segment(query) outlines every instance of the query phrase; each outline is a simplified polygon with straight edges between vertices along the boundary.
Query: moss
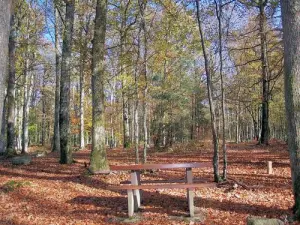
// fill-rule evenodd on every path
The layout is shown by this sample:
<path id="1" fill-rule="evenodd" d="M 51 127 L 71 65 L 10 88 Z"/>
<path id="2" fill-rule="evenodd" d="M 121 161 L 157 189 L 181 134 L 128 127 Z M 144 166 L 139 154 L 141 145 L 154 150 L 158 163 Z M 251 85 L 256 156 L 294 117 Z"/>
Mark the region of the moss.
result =
<path id="1" fill-rule="evenodd" d="M 11 180 L 4 184 L 2 188 L 6 193 L 11 192 L 22 187 L 26 186 L 30 186 L 32 184 L 28 181 L 19 181 Z"/>

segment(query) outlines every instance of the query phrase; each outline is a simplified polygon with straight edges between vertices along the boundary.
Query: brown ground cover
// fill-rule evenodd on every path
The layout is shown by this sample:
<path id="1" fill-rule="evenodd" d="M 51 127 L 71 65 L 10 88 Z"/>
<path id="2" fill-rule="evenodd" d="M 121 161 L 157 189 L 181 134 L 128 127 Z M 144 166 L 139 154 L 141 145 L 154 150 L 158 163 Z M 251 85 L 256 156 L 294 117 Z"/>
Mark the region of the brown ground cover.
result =
<path id="1" fill-rule="evenodd" d="M 58 160 L 58 154 L 52 153 L 40 158 L 33 158 L 31 165 L 12 166 L 9 160 L 0 158 L 0 224 L 18 224 L 22 225 L 41 224 L 121 224 L 126 222 L 127 212 L 127 199 L 125 191 L 111 191 L 106 189 L 107 184 L 117 184 L 128 179 L 130 175 L 126 172 L 115 172 L 108 175 L 101 175 L 91 176 L 86 173 L 85 162 L 89 161 L 89 149 L 75 153 L 76 164 L 68 165 L 59 165 Z M 130 223 L 137 224 L 244 224 L 248 215 L 275 218 L 284 218 L 290 215 L 293 202 L 287 146 L 277 141 L 273 141 L 269 147 L 258 146 L 254 143 L 228 144 L 228 176 L 246 185 L 249 189 L 239 186 L 235 189 L 231 188 L 234 182 L 231 181 L 219 188 L 207 188 L 196 191 L 195 206 L 207 216 L 205 222 L 195 222 L 177 218 L 184 218 L 187 214 L 187 203 L 185 197 L 185 190 L 146 190 L 143 194 L 143 208 L 139 213 L 140 219 Z M 172 151 L 162 152 L 155 152 L 151 150 L 149 154 L 149 162 L 158 163 L 197 162 L 211 161 L 212 157 L 211 146 L 206 142 L 174 147 Z M 132 150 L 113 149 L 108 151 L 110 164 L 130 164 L 134 162 L 134 155 Z M 146 173 L 142 175 L 143 179 L 171 179 L 182 178 L 185 173 L 181 170 L 164 170 L 152 173 Z M 212 168 L 194 170 L 195 177 L 212 179 Z M 274 175 L 268 175 L 266 168 L 266 161 L 273 161 Z"/>

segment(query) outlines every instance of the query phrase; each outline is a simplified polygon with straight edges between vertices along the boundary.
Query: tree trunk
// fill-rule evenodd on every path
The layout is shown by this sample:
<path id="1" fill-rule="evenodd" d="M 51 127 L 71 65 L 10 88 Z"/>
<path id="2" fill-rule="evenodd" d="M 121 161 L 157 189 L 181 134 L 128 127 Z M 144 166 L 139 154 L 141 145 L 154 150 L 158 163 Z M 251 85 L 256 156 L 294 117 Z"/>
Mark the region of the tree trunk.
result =
<path id="1" fill-rule="evenodd" d="M 236 133 L 235 138 L 236 136 L 236 141 L 235 139 L 236 144 L 240 143 L 241 139 L 240 134 L 240 104 L 239 99 L 236 106 L 236 130 L 235 128 Z"/>
<path id="2" fill-rule="evenodd" d="M 300 93 L 299 89 L 300 85 L 300 59 L 299 55 L 300 49 L 300 1 L 296 0 L 291 0 L 287 1 L 283 0 L 281 2 L 282 9 L 283 25 L 284 56 L 285 84 L 285 99 L 288 130 L 288 145 L 290 157 L 293 189 L 295 204 L 293 209 L 297 219 L 300 220 L 300 156 L 299 152 L 300 146 L 300 112 L 299 108 L 300 102 Z"/>
<path id="3" fill-rule="evenodd" d="M 79 133 L 80 137 L 80 149 L 82 149 L 85 147 L 84 134 L 84 101 L 85 97 L 84 86 L 85 81 L 84 76 L 84 65 L 85 61 L 83 57 L 86 57 L 84 53 L 83 56 L 80 63 L 81 63 L 80 70 L 80 113 L 80 129 Z"/>
<path id="4" fill-rule="evenodd" d="M 130 145 L 130 141 L 129 124 L 129 110 L 128 97 L 127 99 L 125 95 L 126 95 L 124 91 L 122 91 L 122 98 L 123 116 L 123 148 L 128 148 Z M 122 81 L 122 89 L 124 85 L 124 81 Z"/>
<path id="5" fill-rule="evenodd" d="M 6 125 L 2 124 L 2 119 L 4 103 L 6 81 L 7 65 L 7 60 L 9 33 L 10 22 L 11 16 L 10 18 L 12 2 L 11 0 L 1 0 L 0 3 L 0 53 L 1 51 L 0 58 L 0 130 L 3 128 L 1 127 Z"/>
<path id="6" fill-rule="evenodd" d="M 16 38 L 16 34 L 15 19 L 15 15 L 12 15 L 11 18 L 10 25 L 11 27 L 9 39 L 9 75 L 8 79 L 7 98 L 8 96 L 7 103 L 7 109 L 8 107 L 7 116 L 7 152 L 9 155 L 15 153 L 15 120 L 16 116 L 15 111 L 15 93 L 15 81 L 16 83 L 15 76 L 16 72 L 15 67 L 15 61 L 16 61 L 15 57 L 16 45 L 15 47 Z"/>
<path id="7" fill-rule="evenodd" d="M 116 147 L 116 141 L 114 129 L 114 120 L 115 116 L 112 111 L 110 114 L 110 129 L 111 127 L 110 137 L 108 137 L 109 141 L 109 145 L 111 149 L 115 147 Z M 116 83 L 115 79 L 113 79 L 112 84 L 112 88 L 110 98 L 110 107 L 113 108 L 115 104 L 115 91 Z"/>
<path id="8" fill-rule="evenodd" d="M 28 34 L 26 36 L 26 41 L 27 43 L 25 55 L 26 58 L 25 63 L 24 73 L 23 92 L 23 109 L 22 114 L 23 118 L 22 123 L 22 142 L 21 140 L 22 146 L 22 151 L 21 149 L 22 154 L 24 154 L 28 152 L 28 134 L 29 106 L 30 101 L 29 100 L 30 96 L 30 92 L 31 72 L 29 72 L 30 57 L 29 42 L 29 19 L 27 19 L 27 30 Z"/>
<path id="9" fill-rule="evenodd" d="M 70 146 L 69 140 L 70 132 L 70 80 L 71 70 L 71 55 L 72 47 L 74 15 L 75 7 L 75 0 L 66 1 L 66 9 L 65 24 L 65 28 L 63 38 L 63 46 L 62 53 L 61 70 L 60 93 L 60 104 L 59 123 L 60 145 L 61 150 L 60 157 L 60 163 L 65 164 L 69 164 L 73 162 L 72 153 Z"/>
<path id="10" fill-rule="evenodd" d="M 54 127 L 53 142 L 52 151 L 55 152 L 55 151 L 59 152 L 60 150 L 60 143 L 59 126 L 59 122 L 60 102 L 60 81 L 61 73 L 60 75 L 61 67 L 60 59 L 61 53 L 61 48 L 60 44 L 61 36 L 61 21 L 59 17 L 58 12 L 57 5 L 55 8 L 55 61 L 56 59 L 55 70 L 56 83 L 55 86 L 55 102 L 54 123 Z"/>
<path id="11" fill-rule="evenodd" d="M 143 134 L 144 139 L 143 142 L 144 142 L 143 149 L 143 163 L 147 163 L 147 158 L 148 138 L 147 115 L 148 111 L 147 104 L 148 86 L 147 69 L 147 54 L 148 50 L 147 45 L 147 37 L 145 19 L 144 15 L 146 7 L 147 1 L 148 0 L 139 0 L 139 4 L 140 22 L 140 29 L 143 33 L 142 40 L 142 48 L 143 46 L 142 53 L 143 63 L 142 67 L 143 83 L 143 127 L 144 136 Z"/>
<path id="12" fill-rule="evenodd" d="M 265 0 L 260 0 L 259 3 L 259 12 L 260 10 L 259 21 L 260 34 L 261 44 L 260 42 L 261 48 L 261 52 L 262 74 L 262 96 L 262 125 L 260 141 L 261 144 L 266 144 L 267 146 L 269 139 L 269 109 L 268 78 L 268 69 L 267 54 L 266 25 L 266 21 L 265 8 L 267 1 Z"/>
<path id="13" fill-rule="evenodd" d="M 137 72 L 138 68 L 136 68 L 135 69 L 135 85 L 134 97 L 135 95 L 134 104 L 133 120 L 134 128 L 134 140 L 135 158 L 135 163 L 138 164 L 139 162 L 139 125 L 138 108 L 139 102 L 138 85 Z M 138 66 L 138 63 L 136 63 L 136 67 Z M 140 46 L 137 47 L 140 48 Z M 139 52 L 139 50 L 137 51 Z M 137 54 L 139 55 L 139 53 Z M 137 57 L 139 58 L 139 56 Z"/>
<path id="14" fill-rule="evenodd" d="M 138 109 L 138 98 L 137 87 L 137 83 L 135 86 L 136 91 L 135 92 L 135 97 L 134 112 L 134 139 L 135 157 L 135 163 L 138 164 L 139 162 L 139 126 Z"/>
<path id="15" fill-rule="evenodd" d="M 200 17 L 200 13 L 199 0 L 194 0 L 196 1 L 197 11 L 197 18 L 199 31 L 200 35 L 201 43 L 203 54 L 205 64 L 205 68 L 207 81 L 207 91 L 209 102 L 210 113 L 211 119 L 211 125 L 213 141 L 214 149 L 213 163 L 214 173 L 214 179 L 217 183 L 218 182 L 220 181 L 219 172 L 219 158 L 218 139 L 216 129 L 215 111 L 213 102 L 212 93 L 212 84 L 210 71 L 209 64 L 209 60 L 207 56 L 204 42 L 204 36 L 202 30 Z"/>
<path id="16" fill-rule="evenodd" d="M 80 149 L 83 149 L 85 146 L 84 131 L 84 110 L 85 92 L 84 88 L 85 82 L 85 78 L 84 76 L 86 59 L 87 55 L 87 47 L 88 49 L 87 42 L 87 38 L 85 38 L 82 44 L 80 51 L 80 112 L 79 110 L 80 118 L 80 129 L 79 133 L 80 145 Z M 88 33 L 89 21 L 89 19 L 86 26 L 86 33 Z M 82 29 L 82 33 L 83 32 L 84 29 Z M 81 35 L 81 40 L 82 38 L 82 34 Z"/>
<path id="17" fill-rule="evenodd" d="M 42 137 L 41 140 L 42 146 L 45 146 L 46 134 L 46 103 L 45 86 L 46 72 L 46 68 L 44 68 L 44 71 L 42 85 L 42 135 L 41 133 Z"/>
<path id="18" fill-rule="evenodd" d="M 195 95 L 193 92 L 191 99 L 191 119 L 190 134 L 190 140 L 194 140 L 195 122 L 196 105 L 195 103 L 196 103 L 195 99 Z"/>
<path id="19" fill-rule="evenodd" d="M 0 131 L 0 155 L 5 153 L 6 151 L 6 126 L 3 125 Z M 4 102 L 3 110 L 2 115 L 2 124 L 6 124 L 6 111 L 7 101 L 7 97 L 5 97 Z"/>
<path id="20" fill-rule="evenodd" d="M 26 62 L 26 66 L 24 74 L 24 91 L 23 95 L 24 97 L 23 108 L 23 112 L 22 131 L 22 153 L 28 153 L 28 146 L 29 140 L 28 131 L 29 111 L 31 93 L 32 87 L 31 89 L 32 79 L 32 74 L 33 73 L 29 72 L 29 59 L 27 59 Z"/>
<path id="21" fill-rule="evenodd" d="M 109 170 L 109 167 L 105 147 L 105 118 L 104 114 L 105 108 L 104 100 L 105 102 L 104 91 L 104 83 L 105 57 L 104 59 L 105 51 L 105 41 L 106 29 L 107 7 L 107 0 L 97 0 L 94 34 L 93 47 L 92 77 L 92 103 L 93 107 L 92 130 L 92 148 L 90 165 L 89 169 L 92 173 L 96 171 L 105 171 Z"/>
<path id="22" fill-rule="evenodd" d="M 17 150 L 21 150 L 22 146 L 21 139 L 22 141 L 22 123 L 23 119 L 22 110 L 23 103 L 22 92 L 20 88 L 17 92 L 16 99 L 17 99 L 16 110 L 16 121 L 15 119 L 16 125 L 17 134 L 16 137 L 16 148 Z"/>
<path id="23" fill-rule="evenodd" d="M 226 143 L 226 125 L 227 127 L 225 116 L 225 97 L 223 68 L 223 54 L 222 49 L 223 51 L 222 34 L 222 0 L 219 0 L 219 3 L 216 2 L 216 10 L 218 22 L 219 43 L 219 47 L 220 73 L 221 96 L 221 105 L 222 125 L 222 139 L 223 159 L 223 174 L 222 176 L 223 180 L 226 180 L 227 172 L 227 162 Z"/>
<path id="24" fill-rule="evenodd" d="M 122 99 L 123 119 L 123 148 L 128 148 L 130 145 L 130 141 L 129 122 L 129 100 L 126 91 L 124 90 L 126 85 L 126 80 L 122 77 Z M 124 5 L 124 1 L 121 1 L 120 4 L 121 19 L 120 38 L 120 55 L 119 59 L 120 69 L 120 75 L 123 76 L 124 74 L 124 49 L 125 41 L 127 36 L 126 21 L 127 18 L 126 13 L 130 2 L 129 0 L 125 7 Z"/>

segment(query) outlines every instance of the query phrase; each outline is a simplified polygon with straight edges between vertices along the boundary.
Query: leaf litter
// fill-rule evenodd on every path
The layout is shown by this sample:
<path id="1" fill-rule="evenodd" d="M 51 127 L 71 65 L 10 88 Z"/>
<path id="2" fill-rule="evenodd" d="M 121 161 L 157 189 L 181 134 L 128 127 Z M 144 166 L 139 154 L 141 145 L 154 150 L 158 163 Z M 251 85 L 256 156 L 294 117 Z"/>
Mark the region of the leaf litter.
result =
<path id="1" fill-rule="evenodd" d="M 31 164 L 20 166 L 12 166 L 8 159 L 0 159 L 0 224 L 26 224 L 30 225 L 39 224 L 62 224 L 140 224 L 201 224 L 214 225 L 223 224 L 245 224 L 248 216 L 254 216 L 283 219 L 290 217 L 293 200 L 288 154 L 286 144 L 274 140 L 268 147 L 260 146 L 255 143 L 228 144 L 228 178 L 233 178 L 221 184 L 218 188 L 204 188 L 195 190 L 195 200 L 196 212 L 201 212 L 205 217 L 205 221 L 189 220 L 185 189 L 176 189 L 144 190 L 143 195 L 143 206 L 133 219 L 127 219 L 127 200 L 126 191 L 112 191 L 107 189 L 107 185 L 114 184 L 119 184 L 129 179 L 129 172 L 113 172 L 108 175 L 88 175 L 85 165 L 89 162 L 90 149 L 79 151 L 74 154 L 75 163 L 71 165 L 60 165 L 58 153 L 49 153 L 44 157 L 34 158 Z M 212 161 L 212 149 L 209 142 L 194 143 L 190 148 L 187 144 L 183 147 L 176 146 L 172 152 L 156 152 L 152 149 L 149 150 L 149 163 L 205 162 Z M 108 150 L 109 161 L 111 165 L 133 164 L 135 160 L 133 150 L 116 149 Z M 184 171 L 179 170 L 164 170 L 142 173 L 142 180 L 179 179 L 184 178 Z M 212 168 L 193 170 L 195 179 L 200 178 L 213 179 Z M 267 161 L 273 161 L 273 175 L 267 174 Z M 296 221 L 289 224 L 300 224 Z M 220 162 L 220 172 L 222 167 Z"/>

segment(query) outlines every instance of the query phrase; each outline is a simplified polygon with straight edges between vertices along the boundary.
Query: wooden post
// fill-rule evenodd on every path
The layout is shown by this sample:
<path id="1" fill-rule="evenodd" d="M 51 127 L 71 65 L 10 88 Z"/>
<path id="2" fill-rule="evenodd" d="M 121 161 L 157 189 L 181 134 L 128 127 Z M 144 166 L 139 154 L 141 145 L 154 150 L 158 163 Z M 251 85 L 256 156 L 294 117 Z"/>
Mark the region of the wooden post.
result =
<path id="1" fill-rule="evenodd" d="M 141 201 L 140 190 L 135 190 L 133 191 L 134 203 L 134 211 L 137 211 L 138 209 L 141 205 Z M 134 185 L 141 185 L 140 178 L 140 172 L 138 171 L 132 171 L 131 174 L 131 184 Z"/>
<path id="2" fill-rule="evenodd" d="M 134 204 L 135 206 L 134 201 L 134 199 L 133 190 L 128 189 L 127 191 L 128 197 L 128 216 L 131 217 L 133 216 L 134 212 Z"/>
<path id="3" fill-rule="evenodd" d="M 267 164 L 267 173 L 269 174 L 273 174 L 272 161 L 268 161 Z"/>
<path id="4" fill-rule="evenodd" d="M 194 217 L 194 189 L 192 188 L 188 188 L 187 191 L 188 206 L 189 206 L 190 217 Z M 186 171 L 186 183 L 193 183 L 193 177 L 192 170 L 191 168 L 187 168 Z"/>

